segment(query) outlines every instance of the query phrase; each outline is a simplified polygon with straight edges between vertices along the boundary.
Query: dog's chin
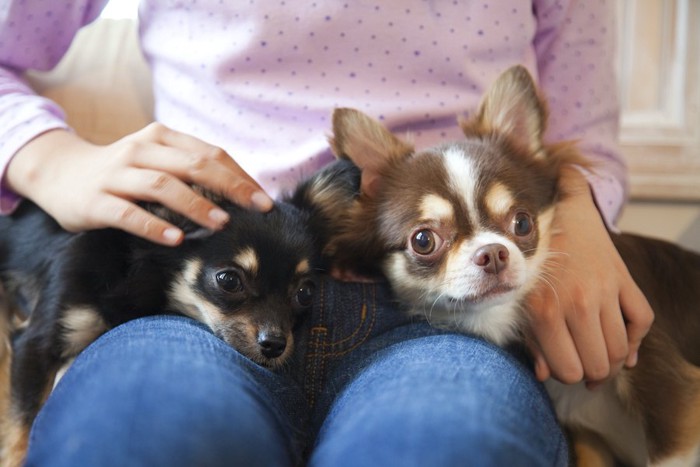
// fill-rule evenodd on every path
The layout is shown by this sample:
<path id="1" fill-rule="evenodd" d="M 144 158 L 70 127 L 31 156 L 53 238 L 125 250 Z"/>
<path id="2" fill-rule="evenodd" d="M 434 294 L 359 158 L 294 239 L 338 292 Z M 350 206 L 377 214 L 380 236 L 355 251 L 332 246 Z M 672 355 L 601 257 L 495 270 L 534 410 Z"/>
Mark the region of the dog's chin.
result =
<path id="1" fill-rule="evenodd" d="M 468 308 L 471 306 L 488 306 L 489 304 L 498 305 L 510 301 L 518 287 L 512 284 L 495 284 L 484 288 L 474 293 L 471 292 L 459 297 L 448 297 L 447 300 L 453 306 Z"/>
<path id="2" fill-rule="evenodd" d="M 270 359 L 260 355 L 257 356 L 257 359 L 251 359 L 257 364 L 266 368 L 270 370 L 276 370 L 282 368 L 286 361 L 288 356 L 287 352 L 279 357 Z"/>

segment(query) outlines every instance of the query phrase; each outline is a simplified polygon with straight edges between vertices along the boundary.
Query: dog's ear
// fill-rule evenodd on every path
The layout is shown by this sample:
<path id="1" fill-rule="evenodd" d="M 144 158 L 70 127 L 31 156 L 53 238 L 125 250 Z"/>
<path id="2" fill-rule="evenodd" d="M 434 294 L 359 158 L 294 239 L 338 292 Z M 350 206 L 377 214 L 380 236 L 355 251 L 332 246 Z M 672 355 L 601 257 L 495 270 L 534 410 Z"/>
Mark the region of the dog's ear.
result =
<path id="1" fill-rule="evenodd" d="M 460 122 L 466 135 L 471 135 L 477 132 L 490 132 L 494 131 L 506 135 L 515 143 L 523 147 L 536 155 L 541 155 L 543 145 L 542 138 L 546 126 L 547 110 L 545 103 L 540 97 L 532 77 L 525 67 L 518 65 L 508 69 L 498 77 L 483 99 L 476 118 L 472 121 Z"/>
<path id="2" fill-rule="evenodd" d="M 337 157 L 349 159 L 361 169 L 361 192 L 370 197 L 375 196 L 383 174 L 394 161 L 402 159 L 415 152 L 413 146 L 396 137 L 380 123 L 359 111 L 354 109 L 342 108 L 335 110 L 333 114 L 333 136 L 329 139 L 330 145 Z"/>

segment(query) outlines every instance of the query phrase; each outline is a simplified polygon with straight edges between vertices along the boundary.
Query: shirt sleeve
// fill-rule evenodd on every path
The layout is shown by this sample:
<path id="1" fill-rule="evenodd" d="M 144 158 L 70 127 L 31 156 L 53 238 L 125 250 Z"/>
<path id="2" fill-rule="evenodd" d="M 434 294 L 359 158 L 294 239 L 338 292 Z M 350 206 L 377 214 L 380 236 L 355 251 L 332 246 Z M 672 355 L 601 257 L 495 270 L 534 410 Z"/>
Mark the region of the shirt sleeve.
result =
<path id="1" fill-rule="evenodd" d="M 5 173 L 11 159 L 22 146 L 40 134 L 52 129 L 67 128 L 63 112 L 57 104 L 36 94 L 27 84 L 22 77 L 23 72 L 30 69 L 45 71 L 55 67 L 68 49 L 78 30 L 98 16 L 108 0 L 45 1 L 41 0 L 5 0 L 0 6 L 0 215 L 11 212 L 19 201 L 19 197 L 9 190 L 5 182 Z"/>
<path id="2" fill-rule="evenodd" d="M 534 42 L 537 58 L 540 87 L 549 103 L 550 116 L 546 139 L 551 140 L 575 140 L 583 153 L 591 162 L 591 170 L 585 171 L 599 209 L 608 227 L 613 229 L 628 193 L 627 168 L 620 151 L 618 142 L 619 120 L 619 108 L 615 62 L 616 32 L 616 6 L 614 0 L 536 0 L 533 4 L 533 12 L 537 19 L 538 27 Z"/>

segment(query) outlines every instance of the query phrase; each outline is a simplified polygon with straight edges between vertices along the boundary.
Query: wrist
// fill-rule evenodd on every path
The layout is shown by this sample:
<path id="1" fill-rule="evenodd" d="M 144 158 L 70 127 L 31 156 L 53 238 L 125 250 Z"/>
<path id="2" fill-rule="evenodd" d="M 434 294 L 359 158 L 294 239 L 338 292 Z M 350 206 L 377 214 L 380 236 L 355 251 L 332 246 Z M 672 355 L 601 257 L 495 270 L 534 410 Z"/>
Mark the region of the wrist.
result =
<path id="1" fill-rule="evenodd" d="M 590 197 L 592 194 L 588 180 L 584 174 L 576 166 L 569 166 L 562 168 L 559 180 L 559 187 L 566 197 L 573 197 L 586 196 Z"/>
<path id="2" fill-rule="evenodd" d="M 62 155 L 69 154 L 74 154 L 82 147 L 91 145 L 72 132 L 62 129 L 55 129 L 42 134 L 31 140 L 18 151 L 12 158 L 6 170 L 6 183 L 8 188 L 17 194 L 35 201 L 39 190 L 51 183 L 51 179 L 56 175 L 53 169 L 52 162 L 61 161 Z"/>

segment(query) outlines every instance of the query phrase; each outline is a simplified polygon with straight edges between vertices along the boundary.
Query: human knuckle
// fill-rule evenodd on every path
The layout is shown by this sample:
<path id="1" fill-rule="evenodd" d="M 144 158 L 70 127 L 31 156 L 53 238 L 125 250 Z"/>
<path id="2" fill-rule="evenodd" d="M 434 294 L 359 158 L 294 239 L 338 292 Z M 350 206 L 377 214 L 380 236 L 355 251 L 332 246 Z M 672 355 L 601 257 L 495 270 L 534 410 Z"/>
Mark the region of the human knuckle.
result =
<path id="1" fill-rule="evenodd" d="M 122 141 L 117 152 L 117 156 L 126 166 L 132 163 L 140 152 L 143 150 L 143 144 L 141 141 L 133 139 Z"/>
<path id="2" fill-rule="evenodd" d="M 167 132 L 168 128 L 160 122 L 152 122 L 144 128 L 144 132 L 155 137 L 161 136 Z"/>
<path id="3" fill-rule="evenodd" d="M 597 363 L 586 369 L 585 373 L 585 379 L 592 381 L 600 381 L 605 379 L 609 376 L 610 372 L 610 366 L 608 361 L 602 361 Z"/>
<path id="4" fill-rule="evenodd" d="M 151 175 L 149 180 L 148 185 L 153 191 L 160 192 L 164 191 L 172 182 L 172 176 L 162 172 Z"/>
<path id="5" fill-rule="evenodd" d="M 205 156 L 210 160 L 217 161 L 224 161 L 228 156 L 226 152 L 220 147 L 212 146 L 208 150 L 204 151 Z"/>
<path id="6" fill-rule="evenodd" d="M 194 172 L 199 172 L 207 168 L 212 161 L 206 153 L 197 152 L 199 153 L 194 153 L 190 155 L 190 170 Z"/>
<path id="7" fill-rule="evenodd" d="M 120 206 L 115 209 L 113 216 L 115 221 L 120 225 L 127 224 L 134 220 L 137 214 L 137 207 L 132 204 L 125 204 L 127 205 Z"/>
<path id="8" fill-rule="evenodd" d="M 556 373 L 557 378 L 562 382 L 566 384 L 574 384 L 579 382 L 583 380 L 584 374 L 582 368 L 573 365 L 569 365 L 559 369 Z"/>
<path id="9" fill-rule="evenodd" d="M 628 346 L 624 345 L 625 346 L 621 346 L 615 347 L 611 349 L 609 355 L 610 363 L 611 367 L 616 366 L 625 361 L 629 351 Z"/>
<path id="10" fill-rule="evenodd" d="M 199 196 L 191 196 L 186 199 L 185 203 L 183 203 L 184 213 L 189 217 L 195 216 L 206 210 L 207 204 L 205 200 Z"/>
<path id="11" fill-rule="evenodd" d="M 556 315 L 554 307 L 548 306 L 543 304 L 538 306 L 530 308 L 529 312 L 529 316 L 530 320 L 535 328 L 539 326 L 545 325 L 545 326 L 555 321 Z"/>

